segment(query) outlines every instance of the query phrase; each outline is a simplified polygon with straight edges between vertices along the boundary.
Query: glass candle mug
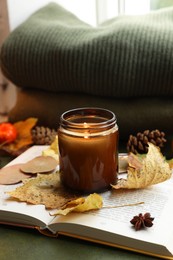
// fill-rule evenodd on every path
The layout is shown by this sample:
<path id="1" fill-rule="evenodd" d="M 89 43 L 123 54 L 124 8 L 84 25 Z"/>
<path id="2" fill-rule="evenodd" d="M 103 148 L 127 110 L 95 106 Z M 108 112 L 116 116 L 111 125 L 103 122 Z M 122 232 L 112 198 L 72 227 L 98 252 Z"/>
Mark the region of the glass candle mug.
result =
<path id="1" fill-rule="evenodd" d="M 108 110 L 99 108 L 79 108 L 77 109 L 70 110 L 61 115 L 60 121 L 60 126 L 58 130 L 59 147 L 60 157 L 60 174 L 62 183 L 67 187 L 75 191 L 85 193 L 100 192 L 110 188 L 110 184 L 115 184 L 117 180 L 118 166 L 118 127 L 114 113 Z"/>

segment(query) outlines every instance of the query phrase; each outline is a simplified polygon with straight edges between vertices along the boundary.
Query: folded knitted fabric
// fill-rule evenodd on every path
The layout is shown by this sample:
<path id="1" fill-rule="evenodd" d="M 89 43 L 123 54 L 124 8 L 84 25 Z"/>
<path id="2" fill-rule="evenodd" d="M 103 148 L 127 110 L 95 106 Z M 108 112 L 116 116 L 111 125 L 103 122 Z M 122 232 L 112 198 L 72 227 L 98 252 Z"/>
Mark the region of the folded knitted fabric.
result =
<path id="1" fill-rule="evenodd" d="M 36 12 L 17 28 L 13 31 L 5 41 L 1 49 L 1 67 L 3 72 L 12 82 L 21 87 L 48 90 L 54 92 L 72 92 L 85 93 L 94 95 L 114 97 L 120 98 L 144 96 L 169 96 L 173 95 L 173 7 L 164 9 L 140 16 L 121 16 L 110 20 L 95 28 L 87 24 L 80 20 L 74 15 L 57 4 L 51 3 Z"/>

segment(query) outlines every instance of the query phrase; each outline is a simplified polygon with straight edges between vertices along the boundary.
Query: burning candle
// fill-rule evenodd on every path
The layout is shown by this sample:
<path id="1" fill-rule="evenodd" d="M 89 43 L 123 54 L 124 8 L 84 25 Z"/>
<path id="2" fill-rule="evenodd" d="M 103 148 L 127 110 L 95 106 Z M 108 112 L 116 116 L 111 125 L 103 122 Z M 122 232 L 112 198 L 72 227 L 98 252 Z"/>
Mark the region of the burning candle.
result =
<path id="1" fill-rule="evenodd" d="M 118 127 L 114 113 L 108 110 L 99 108 L 80 108 L 68 111 L 63 114 L 60 119 L 60 126 L 58 131 L 60 158 L 60 162 L 61 182 L 67 187 L 75 191 L 85 193 L 96 192 L 100 192 L 110 188 L 110 184 L 115 184 L 117 180 L 118 164 Z"/>

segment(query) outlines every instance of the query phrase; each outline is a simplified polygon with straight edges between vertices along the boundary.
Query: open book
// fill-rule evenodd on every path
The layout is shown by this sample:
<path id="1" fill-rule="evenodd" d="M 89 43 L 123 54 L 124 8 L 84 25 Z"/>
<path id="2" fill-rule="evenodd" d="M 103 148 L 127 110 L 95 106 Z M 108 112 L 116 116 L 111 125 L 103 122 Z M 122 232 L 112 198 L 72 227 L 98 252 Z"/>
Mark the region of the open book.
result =
<path id="1" fill-rule="evenodd" d="M 47 230 L 54 236 L 61 234 L 108 245 L 134 251 L 167 259 L 173 259 L 173 227 L 172 223 L 173 217 L 173 178 L 162 183 L 154 185 L 148 188 L 136 190 L 110 190 L 102 193 L 103 201 L 105 206 L 113 206 L 112 208 L 103 208 L 99 210 L 83 213 L 71 213 L 66 216 L 52 216 L 49 211 L 45 209 L 44 205 L 30 205 L 25 203 L 10 199 L 6 192 L 13 190 L 19 185 L 0 185 L 0 223 L 17 225 L 21 226 L 37 228 L 43 233 Z M 149 212 L 154 219 L 154 225 L 150 228 L 143 229 L 139 231 L 135 231 L 134 227 L 131 225 L 130 221 L 136 214 Z M 45 146 L 33 146 L 14 160 L 9 165 L 23 163 L 40 155 Z M 132 206 L 123 206 L 123 205 L 139 203 L 140 201 L 145 203 Z M 115 208 L 114 206 L 121 206 Z"/>

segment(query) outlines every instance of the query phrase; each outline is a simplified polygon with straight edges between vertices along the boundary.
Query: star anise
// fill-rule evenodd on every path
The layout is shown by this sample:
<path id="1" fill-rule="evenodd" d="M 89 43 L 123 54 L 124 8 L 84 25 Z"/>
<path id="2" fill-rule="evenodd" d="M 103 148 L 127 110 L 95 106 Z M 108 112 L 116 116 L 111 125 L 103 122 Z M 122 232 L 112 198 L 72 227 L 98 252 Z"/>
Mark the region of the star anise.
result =
<path id="1" fill-rule="evenodd" d="M 153 223 L 154 218 L 152 217 L 151 217 L 150 213 L 145 213 L 144 216 L 141 212 L 139 215 L 134 216 L 132 220 L 129 222 L 134 225 L 136 231 L 140 230 L 141 228 L 150 227 L 154 224 Z"/>

